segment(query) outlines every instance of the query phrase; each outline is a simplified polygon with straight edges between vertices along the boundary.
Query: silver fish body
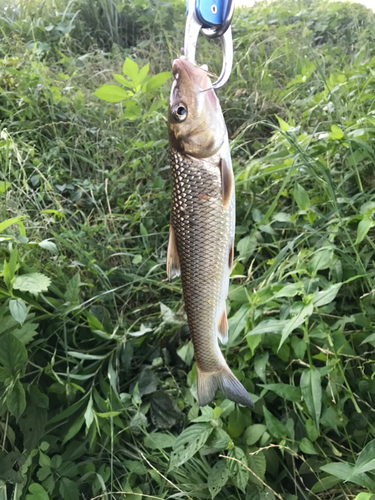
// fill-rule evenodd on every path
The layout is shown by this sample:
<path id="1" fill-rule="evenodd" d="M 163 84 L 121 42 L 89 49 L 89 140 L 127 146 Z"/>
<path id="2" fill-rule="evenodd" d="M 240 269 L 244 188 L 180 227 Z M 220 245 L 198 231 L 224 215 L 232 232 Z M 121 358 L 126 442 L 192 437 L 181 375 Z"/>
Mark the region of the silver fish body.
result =
<path id="1" fill-rule="evenodd" d="M 205 71 L 180 58 L 173 65 L 175 80 L 172 88 L 169 119 L 171 171 L 172 175 L 172 203 L 170 233 L 167 262 L 168 278 L 181 274 L 184 299 L 194 350 L 198 376 L 198 400 L 200 405 L 205 405 L 213 401 L 217 388 L 228 398 L 249 407 L 253 404 L 246 390 L 230 370 L 221 352 L 218 342 L 218 336 L 224 344 L 228 337 L 228 325 L 225 305 L 233 259 L 233 249 L 235 226 L 235 193 L 228 138 L 220 106 Z"/>

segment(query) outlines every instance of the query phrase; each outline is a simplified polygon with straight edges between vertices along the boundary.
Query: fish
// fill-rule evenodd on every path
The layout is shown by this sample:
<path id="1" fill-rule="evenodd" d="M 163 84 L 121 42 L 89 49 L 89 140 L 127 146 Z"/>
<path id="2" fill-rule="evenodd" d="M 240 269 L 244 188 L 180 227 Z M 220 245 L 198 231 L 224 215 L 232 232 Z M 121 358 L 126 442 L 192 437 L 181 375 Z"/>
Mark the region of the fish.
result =
<path id="1" fill-rule="evenodd" d="M 212 87 L 207 70 L 191 63 L 182 56 L 172 63 L 173 82 L 171 90 L 168 117 L 169 144 L 172 185 L 172 200 L 167 257 L 167 275 L 169 280 L 181 275 L 183 294 L 189 327 L 194 349 L 197 372 L 197 394 L 199 406 L 204 406 L 212 402 L 218 389 L 229 399 L 250 408 L 253 403 L 247 391 L 231 371 L 219 347 L 218 337 L 224 345 L 228 339 L 228 324 L 226 308 L 230 274 L 233 266 L 235 226 L 235 186 L 230 154 L 228 134 L 219 101 Z"/>

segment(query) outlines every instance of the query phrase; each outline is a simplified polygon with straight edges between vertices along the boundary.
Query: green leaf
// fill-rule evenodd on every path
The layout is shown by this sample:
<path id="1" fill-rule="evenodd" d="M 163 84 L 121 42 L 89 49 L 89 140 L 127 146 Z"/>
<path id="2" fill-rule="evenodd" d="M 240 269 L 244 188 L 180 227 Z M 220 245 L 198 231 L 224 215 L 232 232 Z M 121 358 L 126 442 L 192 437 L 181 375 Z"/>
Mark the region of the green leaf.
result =
<path id="1" fill-rule="evenodd" d="M 153 423 L 157 428 L 162 429 L 168 429 L 183 419 L 183 415 L 181 411 L 177 406 L 175 399 L 169 394 L 163 391 L 157 391 L 152 394 L 150 398 L 151 410 L 151 418 Z"/>
<path id="2" fill-rule="evenodd" d="M 247 420 L 245 415 L 237 405 L 235 409 L 229 416 L 227 431 L 232 438 L 236 438 L 240 436 L 243 432 L 247 424 Z"/>
<path id="3" fill-rule="evenodd" d="M 287 436 L 287 430 L 285 425 L 280 422 L 280 420 L 275 417 L 268 411 L 266 407 L 263 407 L 263 411 L 267 428 L 271 435 L 278 439 L 286 438 Z"/>
<path id="4" fill-rule="evenodd" d="M 372 334 L 366 337 L 361 343 L 362 346 L 365 343 L 370 343 L 375 342 L 375 333 L 373 334 Z"/>
<path id="5" fill-rule="evenodd" d="M 204 423 L 198 423 L 187 428 L 177 437 L 171 457 L 170 470 L 175 469 L 186 462 L 199 450 L 203 447 L 214 428 L 210 424 Z"/>
<path id="6" fill-rule="evenodd" d="M 17 277 L 15 282 L 12 288 L 19 290 L 23 292 L 28 292 L 34 294 L 42 292 L 47 291 L 49 286 L 50 286 L 51 282 L 50 278 L 40 273 L 29 273 L 31 274 L 26 274 Z"/>
<path id="7" fill-rule="evenodd" d="M 354 467 L 353 474 L 358 474 L 367 472 L 375 470 L 375 440 L 372 440 L 366 445 L 359 455 L 357 459 Z"/>
<path id="8" fill-rule="evenodd" d="M 129 423 L 129 428 L 133 434 L 137 435 L 143 433 L 148 424 L 148 421 L 147 416 L 140 412 L 138 412 L 134 414 Z"/>
<path id="9" fill-rule="evenodd" d="M 313 442 L 319 437 L 319 432 L 314 422 L 310 419 L 308 419 L 305 424 L 305 426 L 308 438 Z"/>
<path id="10" fill-rule="evenodd" d="M 260 344 L 262 339 L 261 335 L 252 335 L 245 338 L 248 346 L 251 351 L 251 352 L 252 357 L 255 353 L 256 349 L 259 345 Z"/>
<path id="11" fill-rule="evenodd" d="M 16 321 L 22 325 L 24 322 L 27 316 L 27 308 L 25 302 L 21 299 L 19 298 L 15 300 L 10 300 L 9 305 L 9 309 L 11 314 L 15 321 Z"/>
<path id="12" fill-rule="evenodd" d="M 77 113 L 81 113 L 83 111 L 85 103 L 84 93 L 82 91 L 78 90 L 74 98 L 74 107 Z"/>
<path id="13" fill-rule="evenodd" d="M 147 500 L 147 497 L 144 497 L 143 493 L 142 495 L 142 490 L 138 487 L 132 487 L 134 488 L 126 487 L 125 489 L 126 491 L 130 491 L 133 493 L 127 493 L 124 499 L 129 500 L 139 500 L 143 499 Z"/>
<path id="14" fill-rule="evenodd" d="M 286 320 L 271 319 L 262 321 L 252 330 L 247 333 L 246 336 L 260 334 L 268 333 L 277 334 L 281 334 L 285 326 L 289 322 Z"/>
<path id="15" fill-rule="evenodd" d="M 47 250 L 56 255 L 58 252 L 56 244 L 48 239 L 42 240 L 39 244 L 40 247 Z"/>
<path id="16" fill-rule="evenodd" d="M 293 195 L 296 202 L 301 211 L 306 211 L 309 209 L 310 205 L 310 201 L 309 196 L 307 192 L 301 185 L 297 184 L 296 183 Z"/>
<path id="17" fill-rule="evenodd" d="M 138 64 L 131 59 L 130 58 L 126 58 L 123 65 L 123 74 L 127 76 L 133 81 L 137 78 L 139 72 L 139 68 Z"/>
<path id="18" fill-rule="evenodd" d="M 236 446 L 230 450 L 229 449 L 228 456 L 238 459 L 239 462 L 232 460 L 228 460 L 227 466 L 229 469 L 234 484 L 242 491 L 245 493 L 249 478 L 249 471 L 243 466 L 248 466 L 246 456 L 242 449 Z"/>
<path id="19" fill-rule="evenodd" d="M 274 298 L 294 297 L 296 295 L 300 293 L 303 293 L 303 283 L 299 281 L 299 282 L 286 285 L 274 295 Z"/>
<path id="20" fill-rule="evenodd" d="M 80 495 L 79 493 L 79 489 L 77 485 L 77 482 L 67 478 L 68 477 L 61 477 L 59 480 L 59 491 L 61 496 L 63 500 L 79 500 Z"/>
<path id="21" fill-rule="evenodd" d="M 37 336 L 37 332 L 36 330 L 39 325 L 30 321 L 26 321 L 20 328 L 14 329 L 12 331 L 13 336 L 17 338 L 23 345 L 25 345 L 33 339 L 36 334 Z"/>
<path id="22" fill-rule="evenodd" d="M 173 447 L 177 438 L 171 434 L 159 432 L 155 432 L 157 433 L 152 433 L 145 436 L 144 441 L 144 445 L 148 448 L 155 450 L 169 448 Z"/>
<path id="23" fill-rule="evenodd" d="M 212 408 L 208 406 L 205 406 L 201 408 L 200 407 L 201 415 L 191 421 L 192 422 L 210 422 L 214 417 L 214 412 Z"/>
<path id="24" fill-rule="evenodd" d="M 229 340 L 229 345 L 232 346 L 236 340 L 243 331 L 246 325 L 248 317 L 249 309 L 249 304 L 243 304 L 237 312 L 233 316 L 229 318 L 228 322 Z"/>
<path id="25" fill-rule="evenodd" d="M 219 493 L 226 483 L 230 475 L 230 471 L 227 467 L 225 460 L 219 460 L 214 466 L 211 470 L 208 476 L 208 480 L 207 481 L 212 500 Z"/>
<path id="26" fill-rule="evenodd" d="M 373 500 L 375 499 L 375 495 L 373 493 L 369 493 L 361 492 L 356 496 L 354 500 Z"/>
<path id="27" fill-rule="evenodd" d="M 11 252 L 11 254 L 8 265 L 9 277 L 10 280 L 12 280 L 16 272 L 18 265 L 19 258 L 18 257 L 18 251 L 16 247 L 14 247 Z"/>
<path id="28" fill-rule="evenodd" d="M 329 475 L 331 476 L 322 477 L 315 483 L 311 489 L 312 493 L 319 493 L 321 492 L 330 490 L 335 486 L 341 482 L 342 482 L 342 480 L 334 476 Z"/>
<path id="29" fill-rule="evenodd" d="M 264 388 L 272 391 L 282 398 L 294 402 L 301 402 L 301 389 L 295 386 L 279 383 L 281 384 L 257 384 Z"/>
<path id="30" fill-rule="evenodd" d="M 37 473 L 37 476 L 40 481 L 44 481 L 47 477 L 51 475 L 51 468 L 47 466 L 44 466 L 39 469 Z"/>
<path id="31" fill-rule="evenodd" d="M 101 418 L 106 419 L 111 419 L 120 415 L 122 413 L 118 411 L 109 411 L 107 412 L 95 412 L 96 415 Z"/>
<path id="32" fill-rule="evenodd" d="M 357 237 L 355 243 L 358 244 L 363 241 L 368 232 L 375 224 L 373 220 L 369 217 L 365 217 L 359 222 L 357 230 Z"/>
<path id="33" fill-rule="evenodd" d="M 21 235 L 26 236 L 26 234 L 24 226 L 22 222 L 22 220 L 26 218 L 23 216 L 18 216 L 20 217 L 11 218 L 4 221 L 0 223 L 0 234 L 4 231 L 9 227 L 14 224 L 17 224 Z"/>
<path id="34" fill-rule="evenodd" d="M 194 358 L 194 348 L 192 342 L 190 342 L 186 344 L 177 349 L 177 353 L 180 358 L 189 366 L 191 365 Z"/>
<path id="35" fill-rule="evenodd" d="M 86 360 L 102 360 L 107 358 L 107 355 L 99 355 L 84 353 L 77 352 L 71 351 L 67 351 L 67 354 L 77 359 Z"/>
<path id="36" fill-rule="evenodd" d="M 266 430 L 267 429 L 265 425 L 261 424 L 256 424 L 249 426 L 246 430 L 244 434 L 244 438 L 248 446 L 251 446 L 258 442 Z"/>
<path id="37" fill-rule="evenodd" d="M 146 91 L 149 92 L 154 90 L 160 87 L 169 79 L 172 74 L 171 72 L 162 72 L 158 74 L 153 76 L 146 84 Z"/>
<path id="38" fill-rule="evenodd" d="M 27 352 L 25 347 L 15 336 L 10 333 L 6 333 L 0 337 L 0 363 L 6 368 L 14 375 L 20 372 L 24 372 L 25 369 L 28 362 L 28 357 Z"/>
<path id="39" fill-rule="evenodd" d="M 0 181 L 0 194 L 3 194 L 11 185 L 12 184 L 4 181 Z"/>
<path id="40" fill-rule="evenodd" d="M 304 453 L 312 455 L 317 454 L 318 454 L 314 446 L 308 438 L 304 437 L 301 441 L 299 445 L 300 450 Z"/>
<path id="41" fill-rule="evenodd" d="M 0 384 L 4 384 L 7 383 L 8 385 L 8 379 L 10 379 L 12 378 L 12 374 L 11 373 L 8 369 L 0 367 Z"/>
<path id="42" fill-rule="evenodd" d="M 303 359 L 307 348 L 306 343 L 304 340 L 299 338 L 295 336 L 294 335 L 291 339 L 291 344 L 294 351 L 298 359 Z"/>
<path id="43" fill-rule="evenodd" d="M 208 439 L 204 448 L 200 451 L 204 455 L 215 453 L 221 450 L 226 450 L 230 443 L 231 443 L 231 439 L 227 432 L 225 432 L 221 427 L 215 427 L 212 433 Z"/>
<path id="44" fill-rule="evenodd" d="M 18 379 L 14 384 L 11 391 L 7 394 L 6 401 L 7 407 L 10 413 L 18 420 L 24 411 L 26 407 L 26 400 L 24 388 Z"/>
<path id="45" fill-rule="evenodd" d="M 248 459 L 248 465 L 251 471 L 249 478 L 251 482 L 258 485 L 258 486 L 262 486 L 262 482 L 265 478 L 266 466 L 266 460 L 265 456 L 262 451 L 257 453 L 250 455 Z"/>
<path id="46" fill-rule="evenodd" d="M 239 240 L 236 247 L 239 253 L 239 259 L 246 262 L 251 256 L 256 248 L 258 244 L 256 238 L 253 236 L 245 236 L 245 237 Z"/>
<path id="47" fill-rule="evenodd" d="M 133 82 L 128 81 L 125 77 L 119 74 L 113 74 L 114 79 L 119 83 L 124 86 L 133 90 L 134 86 Z"/>
<path id="48" fill-rule="evenodd" d="M 266 376 L 265 372 L 267 363 L 269 358 L 269 354 L 270 353 L 266 352 L 264 354 L 260 356 L 260 355 L 257 356 L 254 362 L 254 368 L 256 373 L 260 379 L 264 382 L 266 382 Z"/>
<path id="49" fill-rule="evenodd" d="M 345 481 L 352 475 L 353 467 L 349 464 L 345 462 L 339 462 L 341 463 L 336 462 L 338 463 L 330 463 L 326 465 L 320 467 L 320 469 L 344 481 Z"/>
<path id="50" fill-rule="evenodd" d="M 286 122 L 281 118 L 277 115 L 276 116 L 276 117 L 279 123 L 280 129 L 283 131 L 287 131 L 291 128 L 290 127 L 287 122 Z"/>
<path id="51" fill-rule="evenodd" d="M 64 444 L 74 437 L 80 430 L 82 427 L 85 421 L 84 413 L 77 418 L 68 430 L 68 432 L 66 433 L 62 442 L 62 444 Z"/>
<path id="52" fill-rule="evenodd" d="M 364 488 L 371 489 L 373 490 L 375 487 L 375 482 L 371 479 L 364 473 L 356 474 L 353 473 L 353 467 L 349 464 L 345 462 L 337 462 L 335 463 L 331 463 L 320 467 L 320 469 L 330 474 L 339 478 L 344 481 L 348 481 L 358 485 Z"/>
<path id="53" fill-rule="evenodd" d="M 89 395 L 89 393 L 87 393 L 87 394 L 70 406 L 66 408 L 61 412 L 56 415 L 49 420 L 48 423 L 50 425 L 56 424 L 56 423 L 66 419 L 68 417 L 74 413 L 84 405 L 86 401 L 86 399 Z"/>
<path id="54" fill-rule="evenodd" d="M 342 130 L 336 125 L 332 125 L 331 128 L 331 132 L 329 133 L 329 137 L 333 140 L 341 140 L 344 136 L 344 134 Z"/>
<path id="55" fill-rule="evenodd" d="M 132 92 L 126 91 L 122 88 L 116 85 L 112 85 L 104 84 L 92 94 L 104 101 L 112 103 L 117 103 L 122 101 L 126 99 L 132 95 Z"/>
<path id="56" fill-rule="evenodd" d="M 29 487 L 30 494 L 26 494 L 26 500 L 49 500 L 49 497 L 45 489 L 44 489 L 42 485 L 36 483 L 32 483 Z"/>
<path id="57" fill-rule="evenodd" d="M 321 413 L 322 403 L 322 396 L 321 379 L 319 371 L 314 367 L 312 369 L 308 369 L 303 371 L 301 376 L 300 385 L 302 393 L 303 398 L 305 402 L 309 412 L 317 427 L 319 430 L 319 422 Z"/>
<path id="58" fill-rule="evenodd" d="M 86 429 L 89 429 L 94 420 L 93 404 L 92 397 L 90 397 L 90 399 L 85 411 L 84 416 L 85 421 L 86 425 Z"/>
<path id="59" fill-rule="evenodd" d="M 131 120 L 135 120 L 140 117 L 142 110 L 141 106 L 137 105 L 138 104 L 131 102 L 135 105 L 128 106 L 125 106 L 126 102 L 127 103 L 132 101 L 127 101 L 122 105 L 124 105 L 126 109 L 125 110 L 123 116 L 125 119 Z"/>
<path id="60" fill-rule="evenodd" d="M 138 388 L 140 396 L 148 395 L 149 394 L 154 393 L 157 389 L 158 384 L 158 380 L 154 372 L 150 370 L 143 370 L 140 374 L 139 378 L 138 379 Z"/>
<path id="61" fill-rule="evenodd" d="M 323 410 L 322 415 L 320 420 L 321 424 L 335 431 L 337 435 L 341 435 L 340 434 L 338 427 L 343 425 L 343 422 L 341 412 L 335 406 L 324 407 Z"/>
<path id="62" fill-rule="evenodd" d="M 147 75 L 149 71 L 149 65 L 148 63 L 140 69 L 139 73 L 135 79 L 134 80 L 134 84 L 135 86 L 139 85 L 143 82 Z"/>
<path id="63" fill-rule="evenodd" d="M 47 421 L 47 416 L 48 398 L 38 390 L 37 386 L 29 386 L 29 396 L 26 408 L 19 421 L 19 426 L 23 436 L 23 443 L 24 449 L 30 452 L 37 446 L 44 433 L 45 426 Z"/>
<path id="64" fill-rule="evenodd" d="M 324 249 L 314 253 L 314 255 L 309 263 L 308 268 L 314 277 L 319 270 L 326 269 L 329 267 L 333 251 L 329 249 Z"/>
<path id="65" fill-rule="evenodd" d="M 65 297 L 66 301 L 71 303 L 75 303 L 79 302 L 79 293 L 81 284 L 80 275 L 78 271 L 70 280 L 67 284 L 66 288 Z"/>
<path id="66" fill-rule="evenodd" d="M 339 283 L 332 285 L 325 290 L 318 292 L 317 290 L 314 295 L 313 302 L 312 302 L 315 307 L 321 307 L 330 303 L 334 300 L 339 290 L 342 285 L 342 283 Z"/>
<path id="67" fill-rule="evenodd" d="M 313 312 L 313 304 L 304 305 L 303 302 L 296 302 L 293 307 L 293 312 L 297 313 L 291 317 L 285 324 L 283 329 L 281 333 L 281 338 L 278 349 L 280 349 L 285 341 L 294 330 L 302 325 L 305 321 L 305 319 L 309 317 Z"/>

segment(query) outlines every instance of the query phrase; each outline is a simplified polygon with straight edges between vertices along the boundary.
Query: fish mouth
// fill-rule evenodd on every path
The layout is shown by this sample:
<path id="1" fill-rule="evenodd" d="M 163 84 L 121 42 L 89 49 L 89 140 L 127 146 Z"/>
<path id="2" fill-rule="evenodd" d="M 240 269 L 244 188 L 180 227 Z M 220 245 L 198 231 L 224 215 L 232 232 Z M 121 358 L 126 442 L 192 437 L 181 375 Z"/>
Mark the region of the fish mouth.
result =
<path id="1" fill-rule="evenodd" d="M 189 62 L 182 56 L 178 59 L 175 59 L 172 64 L 172 71 L 174 78 L 178 81 L 179 78 L 184 78 L 185 74 L 190 81 L 194 84 L 198 85 L 202 90 L 207 90 L 211 87 L 211 83 L 208 76 L 207 71 Z"/>

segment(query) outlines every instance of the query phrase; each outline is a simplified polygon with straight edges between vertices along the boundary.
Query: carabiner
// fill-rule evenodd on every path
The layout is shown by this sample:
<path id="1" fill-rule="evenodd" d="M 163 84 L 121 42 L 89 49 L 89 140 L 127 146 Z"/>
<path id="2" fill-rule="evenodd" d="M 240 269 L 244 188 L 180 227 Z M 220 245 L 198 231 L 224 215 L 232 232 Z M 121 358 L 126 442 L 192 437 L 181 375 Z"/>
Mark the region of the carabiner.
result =
<path id="1" fill-rule="evenodd" d="M 199 33 L 201 29 L 206 36 L 210 38 L 216 38 L 220 37 L 222 43 L 223 57 L 223 61 L 221 73 L 218 79 L 212 85 L 213 88 L 217 89 L 223 86 L 228 80 L 231 73 L 233 62 L 233 49 L 232 34 L 230 24 L 233 16 L 234 4 L 234 0 L 211 0 L 209 7 L 207 0 L 188 0 L 188 8 L 187 19 L 185 28 L 184 51 L 185 58 L 190 62 L 195 63 L 196 47 Z"/>

